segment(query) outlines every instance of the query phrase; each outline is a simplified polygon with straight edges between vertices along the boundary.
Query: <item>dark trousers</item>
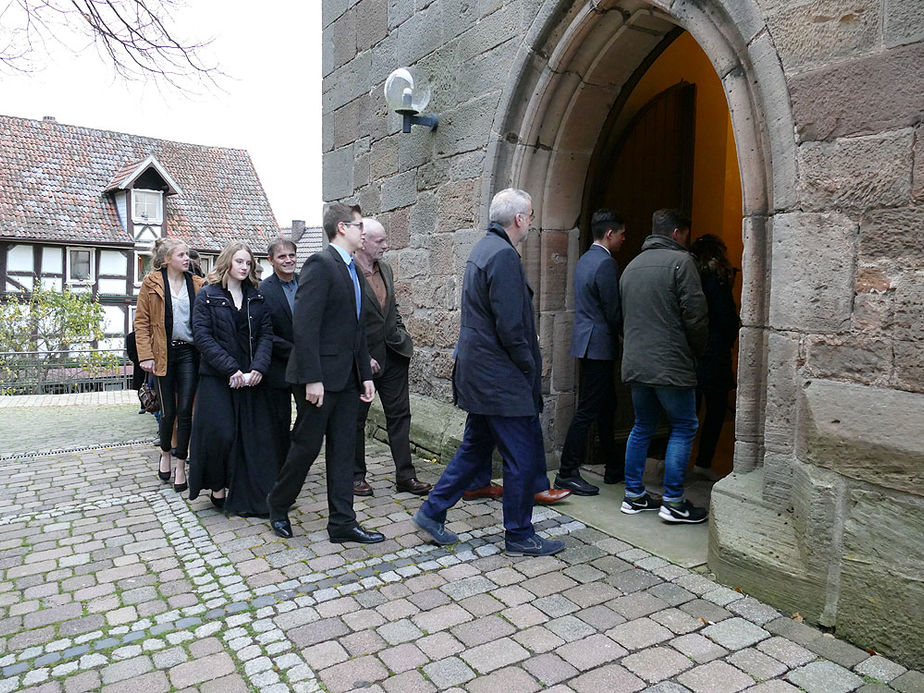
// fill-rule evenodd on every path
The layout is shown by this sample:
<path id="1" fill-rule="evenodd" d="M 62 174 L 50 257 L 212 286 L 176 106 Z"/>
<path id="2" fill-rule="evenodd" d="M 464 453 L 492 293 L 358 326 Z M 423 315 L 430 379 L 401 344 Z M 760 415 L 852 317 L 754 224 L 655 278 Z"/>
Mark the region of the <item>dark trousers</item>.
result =
<path id="1" fill-rule="evenodd" d="M 356 525 L 352 491 L 353 459 L 360 390 L 355 386 L 336 392 L 324 390 L 323 406 L 319 408 L 305 401 L 304 386 L 296 390 L 297 415 L 287 456 L 268 498 L 271 519 L 283 518 L 298 496 L 311 466 L 317 457 L 326 437 L 326 460 L 327 494 L 329 512 L 328 531 L 346 529 Z"/>
<path id="2" fill-rule="evenodd" d="M 545 467 L 544 441 L 538 416 L 516 417 L 505 417 L 468 414 L 462 443 L 421 508 L 421 513 L 440 522 L 445 522 L 447 510 L 458 502 L 474 477 L 487 471 L 489 478 L 493 451 L 496 447 L 502 455 L 504 488 L 503 511 L 506 539 L 516 541 L 528 538 L 535 534 L 531 521 L 537 475 L 543 474 Z"/>
<path id="3" fill-rule="evenodd" d="M 292 423 L 291 419 L 292 399 L 294 395 L 298 408 L 306 404 L 303 387 L 287 386 L 283 388 L 268 388 L 267 402 L 270 408 L 270 415 L 272 422 L 271 436 L 279 467 L 283 464 L 288 453 L 291 441 L 291 435 Z M 303 393 L 300 400 L 296 393 L 297 388 Z"/>
<path id="4" fill-rule="evenodd" d="M 724 388 L 714 388 L 699 389 L 696 394 L 704 402 L 705 410 L 704 420 L 700 430 L 700 437 L 696 465 L 707 469 L 711 466 L 724 423 L 727 411 L 729 390 Z"/>
<path id="5" fill-rule="evenodd" d="M 386 349 L 386 359 L 379 377 L 374 378 L 374 384 L 385 414 L 389 445 L 396 469 L 396 480 L 400 482 L 412 479 L 416 474 L 411 458 L 409 435 L 411 418 L 408 383 L 409 359 Z M 365 425 L 371 403 L 360 402 L 357 422 L 354 479 L 363 480 L 366 474 L 365 451 Z"/>
<path id="6" fill-rule="evenodd" d="M 491 484 L 491 479 L 492 465 L 490 465 L 478 470 L 467 485 L 465 490 L 472 491 L 486 487 Z M 550 486 L 545 465 L 543 464 L 542 468 L 537 470 L 533 487 L 534 495 L 549 490 Z"/>
<path id="7" fill-rule="evenodd" d="M 604 460 L 608 469 L 620 468 L 623 466 L 616 452 L 614 437 L 614 416 L 617 402 L 613 384 L 614 360 L 598 360 L 582 358 L 578 402 L 575 413 L 566 436 L 561 456 L 559 476 L 568 477 L 578 474 L 580 466 L 584 459 L 588 431 L 592 423 L 596 421 Z"/>
<path id="8" fill-rule="evenodd" d="M 161 407 L 161 415 L 159 429 L 160 447 L 163 452 L 171 451 L 174 425 L 176 421 L 177 436 L 176 457 L 185 460 L 188 456 L 193 406 L 198 382 L 198 350 L 191 344 L 186 346 L 169 347 L 166 375 L 157 377 Z"/>

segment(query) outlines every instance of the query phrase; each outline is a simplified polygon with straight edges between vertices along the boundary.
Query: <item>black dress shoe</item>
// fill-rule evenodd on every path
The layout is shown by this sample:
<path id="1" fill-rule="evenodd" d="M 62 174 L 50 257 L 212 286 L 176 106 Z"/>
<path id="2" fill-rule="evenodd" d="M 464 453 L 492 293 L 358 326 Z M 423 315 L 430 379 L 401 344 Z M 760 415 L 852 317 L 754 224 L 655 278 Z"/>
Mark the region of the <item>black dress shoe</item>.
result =
<path id="1" fill-rule="evenodd" d="M 354 480 L 353 485 L 353 495 L 358 496 L 373 496 L 373 491 L 371 487 L 363 478 L 359 480 Z"/>
<path id="2" fill-rule="evenodd" d="M 225 502 L 225 496 L 219 497 L 214 496 L 216 495 L 210 494 L 209 498 L 214 507 L 219 510 L 223 509 Z"/>
<path id="3" fill-rule="evenodd" d="M 566 489 L 571 490 L 574 495 L 583 496 L 590 496 L 599 494 L 599 488 L 587 482 L 578 475 L 563 477 L 556 475 L 553 486 L 559 489 Z"/>
<path id="4" fill-rule="evenodd" d="M 333 543 L 340 543 L 353 542 L 365 544 L 370 544 L 383 542 L 385 538 L 383 534 L 373 531 L 368 531 L 358 525 L 351 528 L 339 531 L 335 533 L 329 532 L 330 541 Z"/>
<path id="5" fill-rule="evenodd" d="M 396 482 L 396 490 L 400 492 L 408 492 L 412 494 L 420 496 L 427 495 L 432 488 L 431 484 L 420 481 L 414 477 L 406 480 L 400 480 Z"/>
<path id="6" fill-rule="evenodd" d="M 616 484 L 624 481 L 624 469 L 621 467 L 617 468 L 605 468 L 604 475 L 604 484 Z"/>
<path id="7" fill-rule="evenodd" d="M 270 525 L 274 533 L 279 537 L 288 539 L 293 537 L 293 533 L 291 525 L 288 518 L 270 520 Z"/>

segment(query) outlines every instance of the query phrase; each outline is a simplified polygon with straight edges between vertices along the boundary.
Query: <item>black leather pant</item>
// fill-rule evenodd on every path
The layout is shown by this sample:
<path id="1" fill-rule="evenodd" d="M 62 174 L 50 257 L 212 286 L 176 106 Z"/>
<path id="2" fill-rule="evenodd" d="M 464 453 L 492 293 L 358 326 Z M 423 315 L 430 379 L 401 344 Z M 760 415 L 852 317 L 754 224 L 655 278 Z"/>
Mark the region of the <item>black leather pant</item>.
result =
<path id="1" fill-rule="evenodd" d="M 180 459 L 186 459 L 188 455 L 193 406 L 198 382 L 198 373 L 199 359 L 198 352 L 193 344 L 169 347 L 166 375 L 157 377 L 161 406 L 161 418 L 159 431 L 161 451 L 167 452 L 171 451 L 174 423 L 176 422 L 177 433 L 176 456 Z"/>

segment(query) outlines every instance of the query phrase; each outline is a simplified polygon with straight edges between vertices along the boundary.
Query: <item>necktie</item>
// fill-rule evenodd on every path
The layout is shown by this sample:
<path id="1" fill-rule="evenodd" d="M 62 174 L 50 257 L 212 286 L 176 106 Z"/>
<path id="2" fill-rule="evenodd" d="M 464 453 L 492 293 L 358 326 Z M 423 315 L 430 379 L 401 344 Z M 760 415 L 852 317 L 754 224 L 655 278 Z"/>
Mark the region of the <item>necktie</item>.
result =
<path id="1" fill-rule="evenodd" d="M 347 266 L 353 283 L 355 299 L 357 320 L 359 319 L 361 307 L 361 291 L 354 260 L 352 258 Z"/>

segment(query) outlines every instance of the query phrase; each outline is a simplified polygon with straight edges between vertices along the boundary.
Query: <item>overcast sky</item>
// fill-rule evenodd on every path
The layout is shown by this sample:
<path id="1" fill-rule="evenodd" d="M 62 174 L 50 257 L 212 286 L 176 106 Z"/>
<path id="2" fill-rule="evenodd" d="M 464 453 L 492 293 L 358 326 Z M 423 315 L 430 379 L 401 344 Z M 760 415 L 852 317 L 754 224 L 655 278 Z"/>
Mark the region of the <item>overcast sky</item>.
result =
<path id="1" fill-rule="evenodd" d="M 248 149 L 279 223 L 287 227 L 293 219 L 303 219 L 310 225 L 321 225 L 321 30 L 320 3 L 315 0 L 275 0 L 263 4 L 240 0 L 189 0 L 190 7 L 176 17 L 182 32 L 198 40 L 215 37 L 207 52 L 229 77 L 221 81 L 224 92 L 203 87 L 195 94 L 139 82 L 128 83 L 115 76 L 92 47 L 77 57 L 50 44 L 51 58 L 42 70 L 28 74 L 0 73 L 0 110 L 2 114 L 37 119 L 50 115 L 63 123 L 205 145 Z"/>

